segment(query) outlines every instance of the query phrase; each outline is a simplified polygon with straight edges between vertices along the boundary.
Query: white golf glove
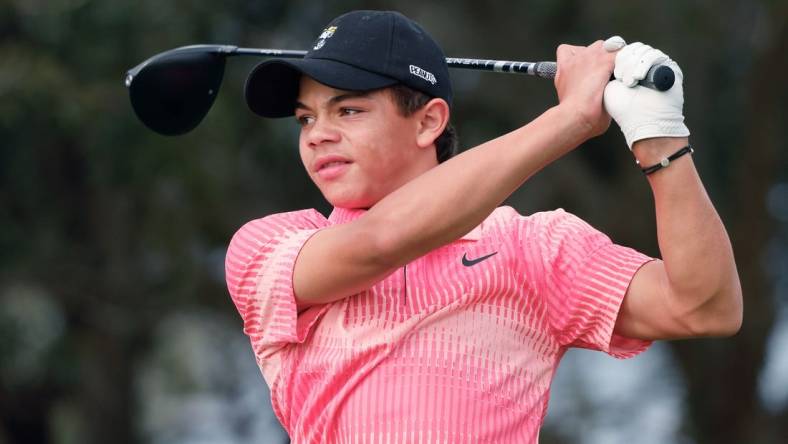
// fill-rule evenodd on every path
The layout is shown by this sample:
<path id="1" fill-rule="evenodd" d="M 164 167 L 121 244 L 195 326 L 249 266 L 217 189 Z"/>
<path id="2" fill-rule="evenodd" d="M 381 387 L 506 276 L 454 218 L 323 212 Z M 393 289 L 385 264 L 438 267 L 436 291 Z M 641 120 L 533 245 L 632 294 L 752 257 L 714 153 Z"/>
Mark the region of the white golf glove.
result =
<path id="1" fill-rule="evenodd" d="M 658 137 L 682 137 L 691 134 L 684 123 L 683 110 L 683 73 L 677 64 L 661 51 L 638 42 L 623 47 L 616 55 L 614 72 L 615 80 L 610 81 L 604 90 L 604 105 L 607 111 L 620 127 L 631 150 L 634 143 L 642 139 Z M 675 71 L 675 83 L 669 90 L 662 92 L 638 85 L 638 81 L 644 79 L 651 66 L 665 63 Z M 605 48 L 611 51 L 619 48 L 625 44 L 622 38 L 615 36 L 605 42 Z"/>

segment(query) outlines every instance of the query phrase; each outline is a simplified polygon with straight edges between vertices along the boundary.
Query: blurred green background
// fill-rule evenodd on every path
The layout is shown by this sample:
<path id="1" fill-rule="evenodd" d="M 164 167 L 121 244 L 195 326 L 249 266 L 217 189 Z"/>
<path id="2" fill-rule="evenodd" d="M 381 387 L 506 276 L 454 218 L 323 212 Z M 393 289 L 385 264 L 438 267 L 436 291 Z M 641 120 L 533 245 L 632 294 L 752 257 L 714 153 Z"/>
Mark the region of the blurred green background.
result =
<path id="1" fill-rule="evenodd" d="M 285 443 L 271 414 L 266 388 L 223 282 L 223 257 L 230 237 L 244 222 L 270 213 L 314 207 L 326 214 L 331 210 L 303 170 L 297 152 L 297 127 L 293 119 L 266 121 L 251 115 L 242 99 L 243 81 L 256 59 L 230 58 L 221 94 L 201 126 L 183 137 L 167 138 L 149 131 L 134 117 L 123 82 L 126 70 L 161 50 L 194 43 L 222 43 L 256 47 L 306 49 L 330 18 L 351 9 L 397 9 L 425 25 L 449 56 L 551 61 L 558 43 L 584 44 L 616 34 L 661 48 L 681 65 L 685 74 L 685 114 L 696 150 L 694 160 L 732 239 L 746 299 L 743 330 L 734 338 L 663 343 L 632 361 L 617 361 L 594 352 L 570 352 L 559 370 L 541 443 L 788 443 L 788 83 L 788 4 L 784 1 L 737 1 L 595 2 L 544 0 L 513 2 L 334 1 L 78 0 L 0 0 L 0 443 Z M 523 213 L 562 207 L 583 218 L 618 242 L 658 256 L 651 189 L 636 167 L 615 124 L 606 135 L 588 142 L 531 179 L 506 202 Z M 453 70 L 455 104 L 452 115 L 464 149 L 523 125 L 557 101 L 551 82 L 530 77 Z"/>

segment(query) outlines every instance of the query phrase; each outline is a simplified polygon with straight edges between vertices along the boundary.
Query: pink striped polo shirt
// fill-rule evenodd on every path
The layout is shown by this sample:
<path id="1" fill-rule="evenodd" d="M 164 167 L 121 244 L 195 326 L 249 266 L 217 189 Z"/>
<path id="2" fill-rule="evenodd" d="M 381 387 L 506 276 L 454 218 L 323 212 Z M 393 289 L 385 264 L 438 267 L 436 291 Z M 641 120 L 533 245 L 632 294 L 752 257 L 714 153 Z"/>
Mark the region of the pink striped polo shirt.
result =
<path id="1" fill-rule="evenodd" d="M 230 294 L 242 318 L 257 361 L 271 392 L 273 410 L 295 443 L 536 443 L 547 408 L 551 380 L 565 351 L 571 346 L 595 349 L 623 359 L 645 350 L 650 343 L 613 335 L 617 313 L 632 276 L 650 257 L 617 244 L 572 214 L 559 210 L 522 216 L 509 206 L 500 207 L 468 234 L 407 264 L 362 293 L 297 313 L 292 278 L 294 262 L 305 241 L 319 229 L 358 218 L 365 211 L 335 208 L 328 219 L 313 209 L 276 214 L 246 223 L 233 237 L 226 257 L 226 276 Z"/>

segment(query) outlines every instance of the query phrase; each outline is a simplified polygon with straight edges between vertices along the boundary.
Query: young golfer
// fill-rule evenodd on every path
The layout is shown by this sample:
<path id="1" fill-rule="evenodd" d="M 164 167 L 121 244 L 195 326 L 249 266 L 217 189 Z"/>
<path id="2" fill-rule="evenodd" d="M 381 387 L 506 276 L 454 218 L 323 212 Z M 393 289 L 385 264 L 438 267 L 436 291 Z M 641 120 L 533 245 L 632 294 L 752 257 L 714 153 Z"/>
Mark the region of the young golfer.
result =
<path id="1" fill-rule="evenodd" d="M 665 54 L 648 46 L 612 39 L 585 47 L 562 45 L 557 48 L 558 73 L 555 81 L 559 102 L 527 125 L 455 156 L 454 132 L 449 125 L 452 95 L 443 51 L 419 25 L 396 12 L 355 11 L 336 18 L 322 31 L 304 60 L 271 60 L 256 67 L 247 81 L 246 98 L 252 110 L 264 117 L 294 116 L 300 124 L 299 150 L 306 171 L 334 208 L 327 219 L 313 209 L 270 215 L 247 223 L 233 237 L 227 254 L 226 273 L 230 294 L 242 317 L 258 363 L 271 390 L 273 409 L 294 443 L 535 443 L 546 411 L 551 380 L 565 351 L 571 347 L 593 348 L 623 359 L 644 351 L 652 340 L 734 334 L 742 319 L 742 296 L 729 238 L 694 168 L 682 114 L 683 98 L 681 70 Z M 572 214 L 559 210 L 524 216 L 501 203 L 533 174 L 607 128 L 613 115 L 654 192 L 661 261 L 619 245 Z M 666 93 L 636 85 L 650 66 L 662 63 L 674 67 L 677 83 Z"/>

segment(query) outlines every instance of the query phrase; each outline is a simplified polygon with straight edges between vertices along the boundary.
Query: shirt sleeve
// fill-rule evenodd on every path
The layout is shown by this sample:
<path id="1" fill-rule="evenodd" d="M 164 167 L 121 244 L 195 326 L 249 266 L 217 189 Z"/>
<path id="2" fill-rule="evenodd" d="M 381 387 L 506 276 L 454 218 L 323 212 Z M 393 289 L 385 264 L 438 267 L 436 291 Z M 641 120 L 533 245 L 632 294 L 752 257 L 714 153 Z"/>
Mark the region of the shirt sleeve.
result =
<path id="1" fill-rule="evenodd" d="M 636 355 L 647 349 L 652 342 L 625 337 L 613 333 L 620 308 L 630 283 L 638 269 L 652 258 L 630 248 L 615 244 L 606 236 L 576 216 L 559 209 L 552 212 L 538 213 L 537 243 L 539 248 L 543 269 L 540 293 L 545 297 L 550 328 L 561 346 L 584 348 L 603 351 L 617 358 L 628 358 Z"/>
<path id="2" fill-rule="evenodd" d="M 236 232 L 229 245 L 225 262 L 225 273 L 229 293 L 243 321 L 244 331 L 249 337 L 256 357 L 267 379 L 274 377 L 277 369 L 275 354 L 289 344 L 303 342 L 327 306 L 314 306 L 298 314 L 293 286 L 293 268 L 301 249 L 309 238 L 327 223 L 321 215 L 312 209 L 298 212 L 276 214 L 249 222 Z"/>

